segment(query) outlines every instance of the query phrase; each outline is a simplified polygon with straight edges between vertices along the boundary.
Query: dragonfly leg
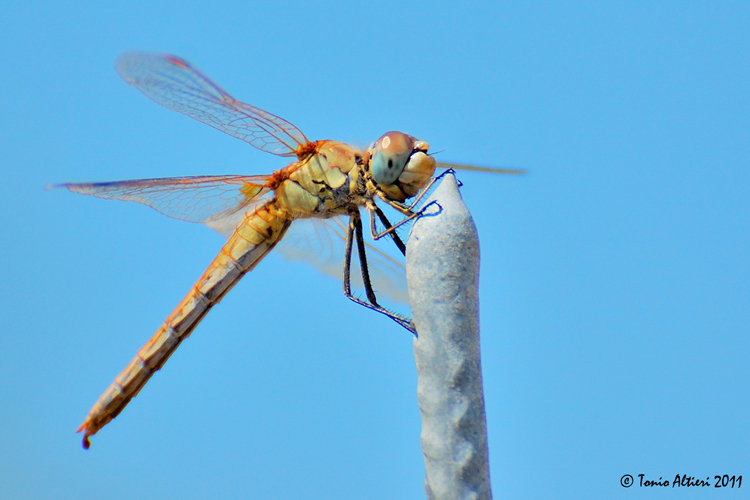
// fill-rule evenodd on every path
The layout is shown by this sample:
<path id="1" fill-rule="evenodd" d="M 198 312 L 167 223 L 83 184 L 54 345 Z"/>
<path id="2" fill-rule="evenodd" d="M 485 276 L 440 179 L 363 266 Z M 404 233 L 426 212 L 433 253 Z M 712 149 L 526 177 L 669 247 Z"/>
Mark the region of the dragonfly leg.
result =
<path id="1" fill-rule="evenodd" d="M 458 187 L 462 187 L 463 183 L 457 178 L 455 170 L 453 168 L 449 168 L 437 176 L 433 177 L 425 187 L 419 192 L 417 196 L 408 208 L 413 209 L 430 190 L 435 183 L 442 178 L 447 175 L 453 175 L 457 183 Z"/>
<path id="2" fill-rule="evenodd" d="M 370 279 L 366 256 L 361 217 L 358 212 L 351 215 L 347 234 L 344 266 L 343 275 L 343 286 L 345 296 L 351 300 L 370 309 L 381 313 L 387 316 L 414 334 L 416 333 L 410 319 L 394 313 L 384 308 L 378 304 Z M 351 262 L 353 247 L 353 242 L 356 238 L 357 248 L 363 281 L 368 301 L 364 301 L 351 293 Z"/>
<path id="3" fill-rule="evenodd" d="M 383 232 L 378 232 L 377 229 L 372 211 L 369 207 L 371 220 L 371 234 L 373 239 L 377 240 L 386 235 L 391 235 L 399 248 L 405 256 L 405 246 L 402 248 L 399 244 L 400 238 L 396 241 L 397 235 L 395 230 L 402 225 L 426 214 L 426 212 L 431 206 L 435 205 L 438 209 L 438 213 L 441 208 L 437 201 L 432 201 L 416 212 L 409 211 L 406 217 L 393 225 L 390 222 L 379 208 L 375 207 L 376 213 L 386 228 Z"/>
<path id="4" fill-rule="evenodd" d="M 372 202 L 372 206 L 367 207 L 369 212 L 370 220 L 370 230 L 372 238 L 375 240 L 382 238 L 387 232 L 380 233 L 377 228 L 375 216 L 377 216 L 387 231 L 391 229 L 392 225 L 388 219 L 379 207 Z M 405 255 L 406 249 L 405 245 L 399 236 L 395 231 L 391 231 L 390 234 L 394 242 L 403 255 Z"/>
<path id="5" fill-rule="evenodd" d="M 388 198 L 384 193 L 379 190 L 376 191 L 377 196 L 383 201 L 395 209 L 408 216 L 413 214 L 413 210 L 430 190 L 435 183 L 447 174 L 455 175 L 455 172 L 451 167 L 437 176 L 433 177 L 425 187 L 421 189 L 412 203 L 408 205 L 403 203 L 388 199 Z M 463 185 L 460 180 L 456 179 L 460 188 Z M 425 206 L 421 211 L 424 211 Z"/>
<path id="6" fill-rule="evenodd" d="M 381 200 L 403 214 L 408 216 L 413 214 L 411 209 L 412 207 L 403 203 L 389 199 L 385 194 L 378 190 L 376 194 Z"/>

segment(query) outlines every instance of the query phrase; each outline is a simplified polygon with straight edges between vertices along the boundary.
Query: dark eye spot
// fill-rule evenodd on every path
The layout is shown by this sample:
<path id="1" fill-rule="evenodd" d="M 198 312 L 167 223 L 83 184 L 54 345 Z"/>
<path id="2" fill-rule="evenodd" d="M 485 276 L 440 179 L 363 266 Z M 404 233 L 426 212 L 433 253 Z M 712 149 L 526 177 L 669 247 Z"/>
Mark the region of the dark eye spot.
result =
<path id="1" fill-rule="evenodd" d="M 320 154 L 323 159 L 327 161 L 327 157 L 325 153 L 322 153 Z"/>
<path id="2" fill-rule="evenodd" d="M 389 169 L 393 168 L 393 161 L 394 160 L 390 159 L 388 161 L 388 167 Z"/>

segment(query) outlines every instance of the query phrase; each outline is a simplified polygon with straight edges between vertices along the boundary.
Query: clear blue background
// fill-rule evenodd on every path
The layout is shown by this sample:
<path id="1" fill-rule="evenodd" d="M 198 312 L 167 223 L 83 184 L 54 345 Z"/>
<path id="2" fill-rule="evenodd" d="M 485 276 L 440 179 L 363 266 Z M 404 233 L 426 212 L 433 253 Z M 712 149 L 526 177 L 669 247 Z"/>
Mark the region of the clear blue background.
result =
<path id="1" fill-rule="evenodd" d="M 0 497 L 11 499 L 149 498 L 400 499 L 425 497 L 411 337 L 394 323 L 347 301 L 337 282 L 272 254 L 216 308 L 138 398 L 83 451 L 74 431 L 98 396 L 160 324 L 218 251 L 224 239 L 205 227 L 177 222 L 143 207 L 42 189 L 47 183 L 223 173 L 268 174 L 284 162 L 151 102 L 121 81 L 112 67 L 116 56 L 129 49 L 173 52 L 192 62 L 241 99 L 289 119 L 313 139 L 331 138 L 365 144 L 393 128 L 427 139 L 444 160 L 530 169 L 524 178 L 462 173 L 464 199 L 474 214 L 482 243 L 481 336 L 494 498 L 706 498 L 710 490 L 652 491 L 618 484 L 623 473 L 647 478 L 744 474 L 743 489 L 750 489 L 748 328 L 750 231 L 750 3 L 738 2 L 510 4 L 465 2 L 300 3 L 282 2 L 38 2 L 5 1 L 0 8 L 0 255 L 4 291 L 0 306 Z"/>

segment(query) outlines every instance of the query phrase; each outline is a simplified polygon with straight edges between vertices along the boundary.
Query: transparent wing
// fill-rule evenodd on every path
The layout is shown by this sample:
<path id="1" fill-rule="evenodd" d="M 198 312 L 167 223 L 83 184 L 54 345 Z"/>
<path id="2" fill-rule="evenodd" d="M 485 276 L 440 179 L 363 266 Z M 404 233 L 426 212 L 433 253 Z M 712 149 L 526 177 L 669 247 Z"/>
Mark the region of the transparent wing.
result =
<path id="1" fill-rule="evenodd" d="M 277 248 L 282 256 L 288 259 L 309 262 L 321 272 L 340 281 L 343 276 L 343 267 L 348 220 L 348 216 L 339 216 L 329 219 L 301 219 L 295 220 Z M 379 299 L 384 298 L 398 304 L 408 304 L 408 298 L 404 266 L 397 250 L 393 251 L 390 247 L 396 248 L 390 240 L 384 238 L 374 244 L 367 242 L 367 260 L 372 285 Z M 353 253 L 351 278 L 353 287 L 362 290 L 363 286 L 356 246 Z"/>
<path id="2" fill-rule="evenodd" d="M 525 169 L 512 169 L 476 166 L 449 162 L 437 162 L 437 168 L 448 169 L 483 172 L 489 173 L 508 174 L 523 174 L 527 173 Z"/>
<path id="3" fill-rule="evenodd" d="M 94 183 L 70 183 L 48 186 L 54 188 L 62 187 L 74 192 L 94 196 L 98 198 L 137 202 L 149 206 L 170 217 L 190 222 L 204 223 L 212 227 L 237 214 L 241 214 L 272 191 L 264 185 L 268 176 L 247 176 L 231 175 L 229 176 L 208 176 L 150 179 Z"/>
<path id="4" fill-rule="evenodd" d="M 116 68 L 121 77 L 157 103 L 186 115 L 249 143 L 258 149 L 281 156 L 296 156 L 297 147 L 309 142 L 301 131 L 286 120 L 253 106 L 239 102 L 186 61 L 171 55 L 142 53 L 125 53 L 116 60 Z"/>

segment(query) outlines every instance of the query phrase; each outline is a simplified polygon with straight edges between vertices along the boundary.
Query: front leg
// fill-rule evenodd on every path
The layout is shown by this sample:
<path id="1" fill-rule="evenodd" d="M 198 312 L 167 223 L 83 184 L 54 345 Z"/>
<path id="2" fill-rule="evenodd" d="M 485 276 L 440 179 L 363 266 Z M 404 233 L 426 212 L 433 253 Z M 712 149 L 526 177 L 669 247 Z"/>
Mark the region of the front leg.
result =
<path id="1" fill-rule="evenodd" d="M 383 212 L 372 201 L 368 204 L 367 208 L 370 213 L 370 220 L 371 236 L 376 241 L 386 235 L 391 235 L 402 254 L 405 255 L 405 246 L 395 230 L 402 225 L 419 217 L 425 214 L 428 208 L 433 205 L 440 207 L 436 201 L 432 201 L 416 212 L 412 212 L 410 209 L 404 212 L 407 217 L 392 225 Z M 382 232 L 378 232 L 374 215 L 379 217 L 386 229 Z"/>

